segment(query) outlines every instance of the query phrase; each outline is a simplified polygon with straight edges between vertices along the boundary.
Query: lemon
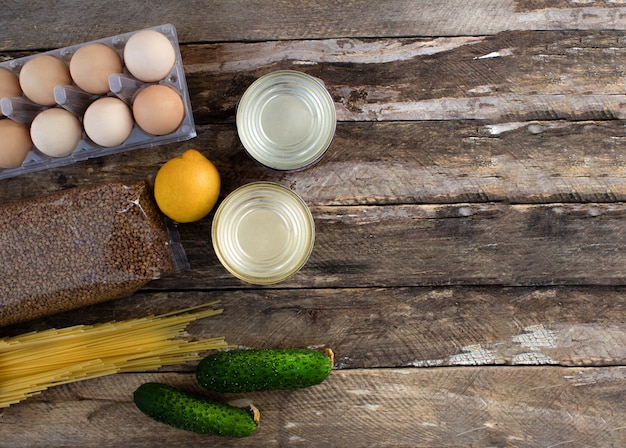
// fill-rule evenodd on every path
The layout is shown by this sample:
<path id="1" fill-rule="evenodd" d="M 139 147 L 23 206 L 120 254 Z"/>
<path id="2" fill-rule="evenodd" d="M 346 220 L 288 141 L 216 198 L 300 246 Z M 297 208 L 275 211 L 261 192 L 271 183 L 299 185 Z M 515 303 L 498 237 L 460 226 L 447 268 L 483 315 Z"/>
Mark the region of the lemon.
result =
<path id="1" fill-rule="evenodd" d="M 158 206 L 164 214 L 179 223 L 186 223 L 200 220 L 209 213 L 217 202 L 220 191 L 220 178 L 219 173 L 215 165 L 196 149 L 188 149 L 180 156 L 170 159 L 158 170 L 154 184 L 154 195 Z"/>

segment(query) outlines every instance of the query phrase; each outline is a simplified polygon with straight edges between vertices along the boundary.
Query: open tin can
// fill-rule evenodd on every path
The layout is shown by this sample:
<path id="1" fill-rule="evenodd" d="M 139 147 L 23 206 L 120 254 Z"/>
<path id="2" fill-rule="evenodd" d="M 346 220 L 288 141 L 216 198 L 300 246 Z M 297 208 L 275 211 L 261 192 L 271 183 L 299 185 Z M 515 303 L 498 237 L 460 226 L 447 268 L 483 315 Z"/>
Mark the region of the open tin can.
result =
<path id="1" fill-rule="evenodd" d="M 213 218 L 212 231 L 212 241 L 217 257 L 225 268 L 236 277 L 246 282 L 260 285 L 277 283 L 297 272 L 307 261 L 312 251 L 315 237 L 315 226 L 311 212 L 302 198 L 287 187 L 271 182 L 255 182 L 240 187 L 229 194 L 219 206 Z"/>
<path id="2" fill-rule="evenodd" d="M 329 147 L 334 136 L 336 125 L 336 110 L 331 96 L 321 81 L 304 73 L 291 70 L 280 70 L 260 77 L 250 85 L 241 98 L 238 105 L 236 119 L 238 135 L 248 155 L 262 165 L 276 170 L 293 171 L 305 169 L 318 161 Z"/>

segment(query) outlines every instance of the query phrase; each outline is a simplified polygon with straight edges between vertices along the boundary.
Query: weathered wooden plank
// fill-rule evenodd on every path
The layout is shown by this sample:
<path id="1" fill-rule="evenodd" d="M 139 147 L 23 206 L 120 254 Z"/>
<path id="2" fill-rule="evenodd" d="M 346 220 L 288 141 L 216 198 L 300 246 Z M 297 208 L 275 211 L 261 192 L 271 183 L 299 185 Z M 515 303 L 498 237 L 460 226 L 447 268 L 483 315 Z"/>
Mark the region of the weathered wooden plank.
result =
<path id="1" fill-rule="evenodd" d="M 362 203 L 407 202 L 509 201 L 514 202 L 579 201 L 618 201 L 624 198 L 623 150 L 624 130 L 622 123 L 547 121 L 560 118 L 604 120 L 622 117 L 626 106 L 623 84 L 623 45 L 619 33 L 570 32 L 566 33 L 504 33 L 488 38 L 470 38 L 365 40 L 335 40 L 187 46 L 184 50 L 196 122 L 232 121 L 237 101 L 256 76 L 277 68 L 300 68 L 324 79 L 333 93 L 342 120 L 482 119 L 479 124 L 428 125 L 410 123 L 407 127 L 341 126 L 322 168 L 292 175 L 270 174 L 249 163 L 232 128 L 199 127 L 200 138 L 183 144 L 166 146 L 162 155 L 186 145 L 210 148 L 210 156 L 217 159 L 225 173 L 226 188 L 231 187 L 228 170 L 235 172 L 234 180 L 270 177 L 300 181 L 301 190 L 324 192 L 323 198 L 312 193 L 307 199 L 338 204 L 355 199 Z M 25 178 L 29 188 L 41 187 L 51 174 L 60 187 L 87 181 L 153 174 L 154 166 L 139 167 L 130 157 L 110 159 Z M 12 181 L 8 199 L 17 198 L 24 191 L 19 182 Z M 164 161 L 144 151 L 141 156 L 156 164 Z M 372 181 L 385 178 L 376 184 L 377 191 L 372 189 Z M 113 168 L 111 162 L 126 165 Z M 329 169 L 329 162 L 338 162 Z"/>
<path id="2" fill-rule="evenodd" d="M 318 230 L 317 251 L 307 268 L 332 275 L 340 274 L 343 280 L 353 279 L 355 286 L 384 285 L 385 279 L 393 275 L 406 284 L 429 277 L 432 283 L 525 285 L 540 284 L 621 284 L 623 262 L 619 254 L 626 241 L 622 226 L 625 208 L 620 205 L 548 205 L 544 206 L 472 205 L 416 206 L 345 208 L 324 208 L 316 210 Z M 317 254 L 324 255 L 316 266 Z M 383 268 L 378 261 L 385 260 Z"/>
<path id="3" fill-rule="evenodd" d="M 198 137 L 191 141 L 101 158 L 66 167 L 0 181 L 0 203 L 26 198 L 73 186 L 108 181 L 136 182 L 155 175 L 159 165 L 190 147 L 197 147 L 213 161 L 221 172 L 223 196 L 244 183 L 260 180 L 276 181 L 292 187 L 310 204 L 325 205 L 485 202 L 537 203 L 548 202 L 613 202 L 626 200 L 626 129 L 622 120 L 598 122 L 535 121 L 492 124 L 469 121 L 427 122 L 339 123 L 335 138 L 325 156 L 316 166 L 298 173 L 275 172 L 258 166 L 246 155 L 232 125 L 198 126 Z"/>
<path id="4" fill-rule="evenodd" d="M 384 368 L 408 366 L 429 367 L 476 365 L 551 365 L 588 366 L 625 365 L 626 359 L 626 288 L 559 287 L 555 288 L 443 287 L 439 288 L 315 289 L 183 292 L 179 293 L 139 293 L 131 297 L 0 329 L 0 338 L 53 327 L 58 328 L 160 314 L 216 300 L 224 310 L 222 314 L 196 322 L 188 329 L 193 338 L 225 337 L 229 343 L 239 346 L 257 348 L 293 347 L 330 347 L 336 352 L 336 367 L 341 368 Z"/>
<path id="5" fill-rule="evenodd" d="M 387 203 L 432 203 L 493 201 L 516 203 L 561 202 L 606 202 L 621 201 L 626 198 L 624 162 L 622 155 L 626 143 L 623 122 L 560 122 L 516 122 L 491 125 L 470 122 L 402 123 L 367 125 L 339 126 L 335 140 L 319 167 L 284 179 L 294 184 L 295 190 L 312 202 L 336 205 L 354 203 L 382 204 Z"/>
<path id="6" fill-rule="evenodd" d="M 324 81 L 335 100 L 339 120 L 430 120 L 475 119 L 497 121 L 554 120 L 599 120 L 625 118 L 626 102 L 624 98 L 624 40 L 619 32 L 582 31 L 578 32 L 505 32 L 495 36 L 418 39 L 335 39 L 246 43 L 229 43 L 183 46 L 182 51 L 196 121 L 200 124 L 218 121 L 233 122 L 236 105 L 244 91 L 258 76 L 277 69 L 295 69 L 308 72 Z"/>
<path id="7" fill-rule="evenodd" d="M 253 437 L 235 440 L 198 435 L 174 429 L 146 418 L 131 403 L 132 390 L 145 381 L 159 381 L 200 393 L 191 374 L 164 373 L 137 375 L 118 375 L 50 389 L 39 396 L 7 409 L 0 421 L 3 445 L 14 447 L 79 445 L 83 447 L 118 446 L 137 447 L 204 446 L 209 443 L 213 446 L 253 447 L 294 446 L 362 447 L 369 446 L 495 446 L 510 447 L 563 446 L 569 447 L 586 446 L 621 447 L 626 441 L 626 407 L 625 402 L 626 368 L 501 368 L 486 369 L 464 368 L 338 370 L 320 385 L 304 390 L 235 395 L 224 398 L 236 404 L 253 403 L 261 410 L 261 425 Z"/>
<path id="8" fill-rule="evenodd" d="M 460 199 L 464 194 L 475 200 L 490 189 L 493 193 L 485 199 L 553 199 L 555 191 L 573 189 L 566 198 L 592 199 L 596 191 L 607 190 L 600 196 L 606 200 L 624 198 L 621 156 L 616 152 L 594 153 L 593 145 L 570 152 L 570 143 L 587 132 L 583 124 L 572 137 L 560 137 L 557 131 L 550 140 L 533 148 L 530 143 L 518 152 L 509 153 L 508 141 L 485 136 L 484 143 L 497 142 L 501 153 L 494 155 L 486 144 L 483 153 L 471 153 L 478 140 L 471 138 L 461 158 L 450 148 L 442 153 L 426 146 L 421 160 L 400 146 L 399 152 L 391 148 L 388 161 L 384 152 L 352 151 L 359 159 L 352 162 L 341 162 L 343 155 L 334 148 L 326 159 L 317 166 L 302 173 L 282 174 L 255 167 L 238 148 L 232 130 L 223 133 L 225 153 L 216 158 L 224 179 L 224 194 L 247 181 L 269 179 L 291 186 L 311 204 L 318 228 L 316 246 L 311 260 L 301 273 L 288 282 L 287 286 L 407 286 L 451 283 L 528 285 L 539 284 L 623 284 L 623 251 L 626 235 L 623 229 L 624 205 L 617 203 L 527 205 L 509 205 L 505 203 L 411 204 L 421 200 L 444 201 L 448 185 L 453 193 L 447 200 Z M 65 186 L 113 179 L 138 180 L 157 171 L 155 166 L 173 154 L 163 149 L 143 151 L 136 159 L 132 153 L 95 161 L 86 169 L 81 163 L 68 169 L 3 181 L 0 188 L 4 200 L 20 195 L 30 196 Z M 195 271 L 162 283 L 162 287 L 178 287 L 188 281 L 188 287 L 218 287 L 238 285 L 219 265 L 210 246 L 210 218 L 180 228 Z M 623 145 L 623 137 L 612 139 L 602 126 L 593 130 L 579 143 L 583 144 L 601 136 Z M 553 172 L 531 171 L 538 158 L 548 165 L 554 155 Z M 425 187 L 421 175 L 431 171 L 430 180 L 441 182 L 437 188 Z M 521 128 L 516 134 L 538 142 L 542 138 Z M 354 138 L 347 133 L 342 145 L 353 146 Z M 458 177 L 441 179 L 440 170 Z M 398 163 L 398 156 L 411 159 L 410 164 Z M 542 178 L 555 179 L 552 183 L 542 184 Z M 389 203 L 398 205 L 379 207 L 373 205 Z M 613 165 L 618 167 L 615 175 L 610 172 Z M 384 128 L 374 127 L 370 135 Z M 437 130 L 443 135 L 449 127 Z M 555 147 L 542 154 L 553 143 Z"/>
<path id="9" fill-rule="evenodd" d="M 299 272 L 278 287 L 356 287 L 450 285 L 624 285 L 623 250 L 626 244 L 626 233 L 623 229 L 626 206 L 619 204 L 551 204 L 538 206 L 495 204 L 456 204 L 452 205 L 406 205 L 394 206 L 312 207 L 316 224 L 316 243 L 309 263 Z M 219 264 L 210 245 L 210 222 L 205 221 L 180 229 L 194 270 L 155 284 L 158 288 L 207 287 L 247 286 L 235 280 Z"/>
<path id="10" fill-rule="evenodd" d="M 225 313 L 191 326 L 191 336 L 223 336 L 242 346 L 332 346 L 337 353 L 338 368 L 324 385 L 303 391 L 254 394 L 232 398 L 255 401 L 263 410 L 263 424 L 256 437 L 234 442 L 182 433 L 146 420 L 129 400 L 136 385 L 154 378 L 197 391 L 189 364 L 158 373 L 119 375 L 54 389 L 6 411 L 0 422 L 0 446 L 265 446 L 626 446 L 624 245 L 625 181 L 625 3 L 620 0 L 481 0 L 436 2 L 404 1 L 286 2 L 282 1 L 122 2 L 115 0 L 84 6 L 75 1 L 4 5 L 0 35 L 0 59 L 73 44 L 167 22 L 174 23 L 179 32 L 199 137 L 193 141 L 123 154 L 0 182 L 0 203 L 78 185 L 115 180 L 134 182 L 153 175 L 162 162 L 194 145 L 217 163 L 224 180 L 223 196 L 242 183 L 271 179 L 292 187 L 311 204 L 319 231 L 315 252 L 303 272 L 274 288 L 257 288 L 237 282 L 219 265 L 210 244 L 210 218 L 180 228 L 194 271 L 154 282 L 135 296 L 0 330 L 0 336 L 55 326 L 120 319 L 221 299 Z M 340 122 L 334 143 L 320 164 L 301 173 L 276 173 L 254 165 L 243 152 L 233 125 L 236 103 L 247 86 L 261 74 L 281 68 L 299 69 L 324 79 L 334 98 Z"/>
<path id="11" fill-rule="evenodd" d="M 533 285 L 624 285 L 624 249 L 626 242 L 624 227 L 625 205 L 620 203 L 513 205 L 503 203 L 461 204 L 441 204 L 377 206 L 331 206 L 315 205 L 311 207 L 316 224 L 316 242 L 311 258 L 302 271 L 280 285 L 284 287 L 332 287 L 405 286 L 460 284 Z M 179 227 L 193 270 L 155 283 L 160 288 L 203 288 L 245 286 L 228 274 L 217 260 L 210 244 L 210 217 L 199 222 Z"/>
<path id="12" fill-rule="evenodd" d="M 382 3 L 365 0 L 354 0 L 332 3 L 315 1 L 291 2 L 267 0 L 246 1 L 218 0 L 191 3 L 184 1 L 150 2 L 143 0 L 130 3 L 117 0 L 96 3 L 89 9 L 77 7 L 77 2 L 30 2 L 26 5 L 20 2 L 3 5 L 3 29 L 0 35 L 0 50 L 52 48 L 61 47 L 168 22 L 178 26 L 181 42 L 220 41 L 251 41 L 289 39 L 317 39 L 331 37 L 378 37 L 486 35 L 506 30 L 619 29 L 626 29 L 626 9 L 621 1 L 568 1 L 502 0 L 495 3 L 488 0 L 449 0 L 443 6 L 438 2 L 395 0 Z"/>
<path id="13" fill-rule="evenodd" d="M 237 102 L 250 83 L 262 74 L 279 69 L 293 69 L 307 72 L 323 80 L 335 100 L 339 120 L 431 120 L 474 119 L 496 121 L 555 120 L 598 120 L 626 118 L 626 101 L 623 81 L 626 50 L 622 33 L 605 31 L 564 32 L 504 32 L 494 36 L 421 39 L 330 39 L 315 41 L 296 41 L 191 45 L 183 47 L 183 56 L 195 115 L 199 123 L 210 121 L 233 121 Z"/>

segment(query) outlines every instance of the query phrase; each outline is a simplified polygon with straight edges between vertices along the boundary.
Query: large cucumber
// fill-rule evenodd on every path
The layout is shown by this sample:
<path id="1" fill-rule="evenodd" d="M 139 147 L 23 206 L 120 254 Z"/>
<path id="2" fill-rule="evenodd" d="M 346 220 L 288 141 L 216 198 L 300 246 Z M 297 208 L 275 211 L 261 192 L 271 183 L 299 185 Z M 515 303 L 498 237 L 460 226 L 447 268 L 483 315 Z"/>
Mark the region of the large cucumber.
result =
<path id="1" fill-rule="evenodd" d="M 200 433 L 234 437 L 243 437 L 251 435 L 257 428 L 259 419 L 258 412 L 255 407 L 250 411 L 240 408 L 233 407 L 222 403 L 210 401 L 202 397 L 185 392 L 164 384 L 151 382 L 143 384 L 136 389 L 133 398 L 138 409 L 153 419 L 177 428 Z"/>
<path id="2" fill-rule="evenodd" d="M 314 350 L 302 349 L 255 349 L 251 350 L 231 350 L 219 352 L 205 357 L 198 365 L 196 375 L 199 385 L 210 391 L 225 393 L 234 393 L 271 390 L 302 388 L 318 384 L 325 380 L 331 372 L 333 363 L 333 355 L 332 350 L 328 349 L 323 353 Z"/>

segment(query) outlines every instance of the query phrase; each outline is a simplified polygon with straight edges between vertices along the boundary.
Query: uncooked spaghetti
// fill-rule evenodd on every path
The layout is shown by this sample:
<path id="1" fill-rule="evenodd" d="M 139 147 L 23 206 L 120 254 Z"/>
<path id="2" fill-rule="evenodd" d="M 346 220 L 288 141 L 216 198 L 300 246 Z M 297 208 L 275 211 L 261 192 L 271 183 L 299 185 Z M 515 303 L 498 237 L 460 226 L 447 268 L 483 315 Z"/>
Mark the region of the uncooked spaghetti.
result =
<path id="1" fill-rule="evenodd" d="M 228 347 L 223 337 L 219 337 L 192 341 L 183 338 L 187 326 L 193 321 L 221 313 L 221 309 L 212 309 L 216 302 L 206 304 L 161 315 L 90 325 L 81 325 L 58 329 L 53 329 L 0 339 L 0 410 L 38 393 L 52 386 L 123 372 L 151 370 L 164 366 L 200 359 L 202 353 L 209 350 Z"/>

